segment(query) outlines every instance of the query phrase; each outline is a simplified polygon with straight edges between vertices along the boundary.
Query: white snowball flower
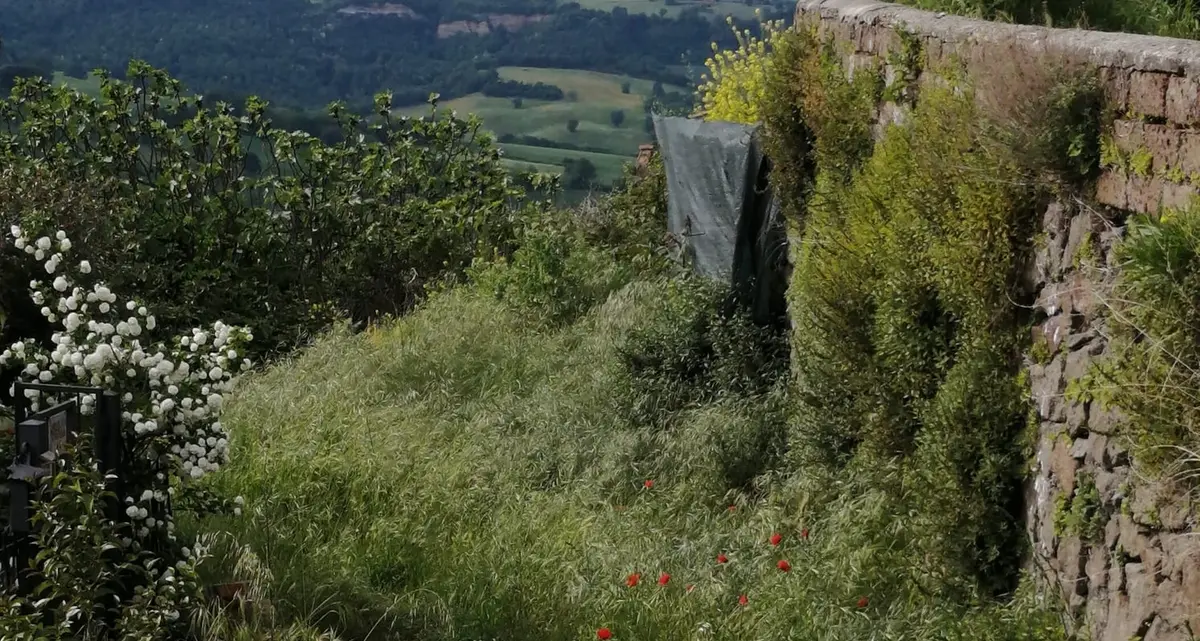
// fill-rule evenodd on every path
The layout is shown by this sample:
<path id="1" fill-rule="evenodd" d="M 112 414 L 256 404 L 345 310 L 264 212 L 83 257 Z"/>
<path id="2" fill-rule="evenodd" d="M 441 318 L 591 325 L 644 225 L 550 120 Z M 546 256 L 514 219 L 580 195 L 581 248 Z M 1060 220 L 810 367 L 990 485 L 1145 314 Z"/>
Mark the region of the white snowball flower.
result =
<path id="1" fill-rule="evenodd" d="M 84 274 L 88 274 L 91 273 L 92 269 L 89 261 L 85 260 L 80 262 L 79 267 L 79 271 Z"/>

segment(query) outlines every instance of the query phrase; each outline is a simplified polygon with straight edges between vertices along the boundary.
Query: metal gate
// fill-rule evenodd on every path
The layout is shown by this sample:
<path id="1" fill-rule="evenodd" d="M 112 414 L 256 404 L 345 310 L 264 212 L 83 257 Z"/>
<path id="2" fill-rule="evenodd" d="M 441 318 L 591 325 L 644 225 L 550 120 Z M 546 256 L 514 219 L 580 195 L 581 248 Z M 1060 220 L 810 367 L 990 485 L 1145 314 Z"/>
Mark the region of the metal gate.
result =
<path id="1" fill-rule="evenodd" d="M 27 590 L 37 553 L 35 525 L 31 521 L 39 479 L 56 471 L 63 446 L 90 428 L 93 433 L 93 450 L 103 474 L 110 476 L 111 489 L 120 494 L 122 460 L 124 452 L 120 431 L 121 419 L 119 396 L 102 388 L 17 382 L 14 387 L 14 425 L 16 454 L 8 467 L 8 479 L 0 493 L 0 503 L 4 508 L 0 518 L 0 585 L 15 586 L 20 591 Z M 35 390 L 58 401 L 53 405 L 33 413 L 25 390 Z M 95 395 L 96 412 L 88 417 L 81 412 L 83 395 Z"/>

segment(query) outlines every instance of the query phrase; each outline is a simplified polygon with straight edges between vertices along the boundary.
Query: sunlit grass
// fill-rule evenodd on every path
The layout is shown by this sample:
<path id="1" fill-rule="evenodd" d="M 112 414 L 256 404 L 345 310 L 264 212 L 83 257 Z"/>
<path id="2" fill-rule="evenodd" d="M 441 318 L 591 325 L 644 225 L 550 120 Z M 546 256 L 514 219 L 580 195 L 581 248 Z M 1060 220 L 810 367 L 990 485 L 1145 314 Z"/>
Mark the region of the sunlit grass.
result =
<path id="1" fill-rule="evenodd" d="M 211 526 L 227 527 L 271 569 L 281 610 L 318 627 L 334 626 L 348 637 L 447 639 L 583 639 L 608 626 L 616 639 L 692 639 L 705 623 L 714 639 L 980 638 L 1043 638 L 1056 619 L 1039 616 L 1029 605 L 951 604 L 922 596 L 902 553 L 912 533 L 892 497 L 846 487 L 833 505 L 813 505 L 821 480 L 790 469 L 760 479 L 757 496 L 726 490 L 720 474 L 721 451 L 731 435 L 748 432 L 781 400 L 727 400 L 693 408 L 670 430 L 628 423 L 621 409 L 629 390 L 614 349 L 632 327 L 648 322 L 663 296 L 663 284 L 639 282 L 619 292 L 579 323 L 560 330 L 541 330 L 476 290 L 460 289 L 435 299 L 414 315 L 355 336 L 335 332 L 302 355 L 248 381 L 226 412 L 238 456 L 219 482 L 247 499 L 247 516 Z M 638 587 L 626 587 L 627 576 L 642 573 Z M 775 531 L 783 536 L 778 548 L 767 541 Z M 790 573 L 777 569 L 780 558 L 791 562 Z"/>

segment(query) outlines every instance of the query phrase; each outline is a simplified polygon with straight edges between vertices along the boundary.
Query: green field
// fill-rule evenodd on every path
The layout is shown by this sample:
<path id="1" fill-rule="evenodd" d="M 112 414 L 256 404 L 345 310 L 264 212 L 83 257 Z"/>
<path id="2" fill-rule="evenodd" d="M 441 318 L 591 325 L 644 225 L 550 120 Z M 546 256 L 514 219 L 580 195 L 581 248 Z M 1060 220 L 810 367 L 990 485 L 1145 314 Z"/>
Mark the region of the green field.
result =
<path id="1" fill-rule="evenodd" d="M 55 71 L 53 78 L 53 84 L 58 85 L 65 84 L 71 88 L 82 93 L 94 96 L 98 96 L 100 92 L 100 79 L 94 76 L 89 76 L 86 78 L 79 78 L 65 75 L 64 73 Z"/>
<path id="2" fill-rule="evenodd" d="M 503 67 L 498 70 L 503 79 L 531 83 L 539 82 L 555 85 L 568 94 L 568 99 L 557 101 L 523 100 L 521 108 L 515 108 L 512 100 L 473 94 L 442 103 L 439 108 L 453 110 L 459 115 L 476 114 L 495 135 L 527 135 L 586 148 L 601 149 L 608 153 L 597 153 L 507 143 L 503 146 L 510 161 L 561 167 L 563 158 L 587 158 L 595 164 L 601 181 L 608 182 L 620 176 L 621 166 L 635 157 L 639 145 L 652 140 L 645 128 L 644 98 L 652 93 L 654 82 L 647 80 L 582 70 L 517 67 Z M 427 109 L 424 105 L 402 108 L 399 113 L 411 116 L 424 115 Z M 625 111 L 625 121 L 618 127 L 612 124 L 611 113 L 619 109 Z M 575 132 L 568 131 L 567 123 L 573 119 L 580 121 Z M 666 86 L 666 91 L 687 92 L 686 87 Z M 622 93 L 622 84 L 630 83 L 630 93 Z"/>
<path id="3" fill-rule="evenodd" d="M 625 163 L 632 161 L 633 157 L 611 154 L 607 154 L 514 144 L 502 144 L 501 146 L 510 162 L 514 162 L 523 165 L 532 163 L 540 167 L 553 167 L 556 173 L 561 173 L 563 158 L 586 158 L 595 165 L 597 172 L 597 180 L 604 184 L 611 184 L 621 176 L 622 168 Z"/>
<path id="4" fill-rule="evenodd" d="M 611 11 L 616 8 L 623 8 L 631 13 L 658 14 L 665 10 L 667 16 L 675 16 L 685 9 L 698 7 L 704 10 L 710 10 L 715 15 L 721 16 L 730 15 L 740 19 L 753 19 L 756 7 L 737 2 L 695 2 L 681 1 L 678 5 L 668 6 L 660 0 L 578 0 L 582 8 L 604 11 Z"/>
<path id="5" fill-rule="evenodd" d="M 529 83 L 541 82 L 558 86 L 574 98 L 557 101 L 524 100 L 520 108 L 515 108 L 511 99 L 486 97 L 481 94 L 473 94 L 442 103 L 441 108 L 453 110 L 462 116 L 472 112 L 482 118 L 488 128 L 497 134 L 529 135 L 584 147 L 598 148 L 614 154 L 631 157 L 635 155 L 639 145 L 651 139 L 644 127 L 643 99 L 651 93 L 653 85 L 651 81 L 589 71 L 516 67 L 503 67 L 499 71 L 502 78 Z M 412 116 L 424 115 L 427 107 L 420 105 L 400 109 L 401 113 Z M 619 127 L 613 126 L 610 118 L 613 111 L 619 109 L 625 112 L 625 122 Z M 580 121 L 576 132 L 568 131 L 567 124 L 572 118 Z M 621 93 L 622 82 L 630 82 L 630 94 Z M 665 87 L 669 91 L 687 91 L 678 87 Z"/>

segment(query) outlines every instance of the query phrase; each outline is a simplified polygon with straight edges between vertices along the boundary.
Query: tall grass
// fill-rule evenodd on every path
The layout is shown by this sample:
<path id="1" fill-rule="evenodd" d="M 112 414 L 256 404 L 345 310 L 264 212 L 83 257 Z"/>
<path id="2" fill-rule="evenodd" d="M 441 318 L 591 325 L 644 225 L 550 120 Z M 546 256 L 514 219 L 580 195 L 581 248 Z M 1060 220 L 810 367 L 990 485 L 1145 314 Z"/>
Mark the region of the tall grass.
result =
<path id="1" fill-rule="evenodd" d="M 336 332 L 298 358 L 253 378 L 226 413 L 239 455 L 219 482 L 247 498 L 247 515 L 221 524 L 258 555 L 283 587 L 275 606 L 320 626 L 332 625 L 350 638 L 482 639 L 583 639 L 608 626 L 617 639 L 1052 638 L 1058 621 L 1024 596 L 1009 603 L 948 603 L 923 596 L 902 551 L 920 534 L 907 519 L 904 505 L 867 488 L 842 487 L 832 494 L 802 470 L 770 469 L 748 490 L 730 490 L 724 465 L 741 437 L 759 433 L 786 400 L 781 393 L 723 398 L 691 405 L 667 426 L 631 422 L 626 411 L 632 391 L 618 353 L 634 329 L 663 321 L 673 285 L 643 280 L 625 287 L 577 322 L 554 329 L 530 322 L 486 293 L 466 287 L 437 297 L 414 315 L 355 336 Z M 641 572 L 641 584 L 628 588 L 626 578 Z M 774 531 L 784 537 L 777 548 L 767 541 Z M 790 573 L 777 569 L 779 559 L 791 561 Z M 666 587 L 656 583 L 661 572 L 671 575 Z"/>

